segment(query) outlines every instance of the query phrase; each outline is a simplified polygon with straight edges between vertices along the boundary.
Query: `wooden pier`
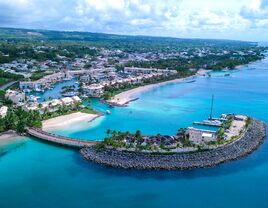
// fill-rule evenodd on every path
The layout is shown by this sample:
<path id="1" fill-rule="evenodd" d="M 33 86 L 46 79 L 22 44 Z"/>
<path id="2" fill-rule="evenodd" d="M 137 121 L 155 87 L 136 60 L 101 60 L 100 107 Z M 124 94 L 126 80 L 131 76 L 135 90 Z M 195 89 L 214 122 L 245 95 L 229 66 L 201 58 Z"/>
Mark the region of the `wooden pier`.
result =
<path id="1" fill-rule="evenodd" d="M 49 133 L 39 128 L 35 128 L 31 127 L 26 129 L 28 134 L 41 140 L 48 142 L 69 147 L 78 148 L 89 147 L 94 145 L 98 143 L 98 141 L 94 140 L 87 140 L 75 139 Z"/>

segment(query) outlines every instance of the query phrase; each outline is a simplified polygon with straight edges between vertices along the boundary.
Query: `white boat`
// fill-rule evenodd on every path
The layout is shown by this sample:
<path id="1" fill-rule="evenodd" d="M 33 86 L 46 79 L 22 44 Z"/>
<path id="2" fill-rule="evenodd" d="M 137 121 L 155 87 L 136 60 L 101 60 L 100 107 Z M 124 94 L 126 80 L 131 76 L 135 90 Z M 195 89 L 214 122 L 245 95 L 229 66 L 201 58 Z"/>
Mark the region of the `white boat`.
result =
<path id="1" fill-rule="evenodd" d="M 79 92 L 65 92 L 67 93 L 63 93 L 62 96 L 67 97 L 71 97 L 79 94 L 77 93 Z"/>
<path id="2" fill-rule="evenodd" d="M 86 95 L 81 95 L 81 98 L 88 98 L 88 96 Z"/>
<path id="3" fill-rule="evenodd" d="M 111 114 L 110 110 L 106 110 L 106 114 Z"/>
<path id="4" fill-rule="evenodd" d="M 29 89 L 24 89 L 23 91 L 26 93 L 30 93 L 32 91 Z"/>
<path id="5" fill-rule="evenodd" d="M 34 90 L 37 92 L 44 92 L 44 90 L 42 89 L 37 88 L 37 89 Z"/>

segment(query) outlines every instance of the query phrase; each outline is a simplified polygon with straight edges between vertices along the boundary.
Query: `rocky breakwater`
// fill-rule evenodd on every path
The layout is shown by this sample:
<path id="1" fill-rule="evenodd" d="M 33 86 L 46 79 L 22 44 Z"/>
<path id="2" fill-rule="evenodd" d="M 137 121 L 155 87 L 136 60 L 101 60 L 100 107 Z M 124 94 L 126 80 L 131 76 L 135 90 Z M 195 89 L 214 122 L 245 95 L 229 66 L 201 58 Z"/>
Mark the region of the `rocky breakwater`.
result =
<path id="1" fill-rule="evenodd" d="M 239 159 L 249 154 L 258 148 L 262 143 L 265 137 L 266 131 L 264 123 L 258 120 L 253 119 L 251 123 L 241 138 L 229 144 L 213 149 L 185 153 L 163 154 L 161 153 L 157 154 L 138 152 L 119 151 L 112 149 L 106 149 L 106 148 L 99 150 L 93 147 L 85 148 L 81 150 L 81 153 L 85 159 L 90 160 L 97 163 L 119 168 L 129 169 L 127 168 L 142 169 L 164 169 L 168 170 L 202 168 L 210 167 L 230 161 Z"/>

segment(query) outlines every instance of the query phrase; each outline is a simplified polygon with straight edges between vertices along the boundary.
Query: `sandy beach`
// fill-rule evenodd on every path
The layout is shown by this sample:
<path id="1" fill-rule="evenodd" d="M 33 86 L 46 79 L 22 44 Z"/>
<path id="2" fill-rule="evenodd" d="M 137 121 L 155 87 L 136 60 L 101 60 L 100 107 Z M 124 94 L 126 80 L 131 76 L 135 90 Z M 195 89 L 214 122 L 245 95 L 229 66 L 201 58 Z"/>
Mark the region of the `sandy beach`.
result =
<path id="1" fill-rule="evenodd" d="M 14 131 L 10 130 L 11 131 L 4 132 L 0 134 L 0 146 L 6 144 L 14 142 L 16 142 L 18 139 L 23 138 Z"/>
<path id="2" fill-rule="evenodd" d="M 176 83 L 182 82 L 189 79 L 194 78 L 194 77 L 196 75 L 185 78 L 181 78 L 163 82 L 158 83 L 154 84 L 147 85 L 139 87 L 123 92 L 116 95 L 111 99 L 108 101 L 109 103 L 121 106 L 125 106 L 130 102 L 134 100 L 138 99 L 139 94 L 148 90 L 150 90 L 157 87 L 162 86 L 167 84 Z"/>
<path id="3" fill-rule="evenodd" d="M 62 129 L 64 129 L 80 123 L 86 123 L 90 122 L 99 116 L 98 114 L 91 114 L 79 112 L 78 112 L 67 115 L 65 115 L 50 119 L 43 121 L 42 124 L 43 125 L 42 129 L 46 131 Z"/>

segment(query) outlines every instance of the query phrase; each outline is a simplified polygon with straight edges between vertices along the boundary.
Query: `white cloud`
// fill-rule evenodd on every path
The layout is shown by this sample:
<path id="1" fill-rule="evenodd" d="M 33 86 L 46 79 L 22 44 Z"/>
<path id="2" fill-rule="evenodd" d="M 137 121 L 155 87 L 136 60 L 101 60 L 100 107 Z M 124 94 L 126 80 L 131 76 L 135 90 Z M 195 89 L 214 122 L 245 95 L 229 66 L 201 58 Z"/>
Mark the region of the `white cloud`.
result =
<path id="1" fill-rule="evenodd" d="M 187 37 L 212 38 L 245 39 L 257 39 L 251 35 L 255 34 L 256 37 L 265 38 L 263 34 L 267 32 L 268 6 L 268 0 L 241 0 L 239 1 L 227 0 L 218 1 L 212 0 L 151 0 L 49 0 L 0 0 L 0 26 L 21 27 L 67 30 L 77 30 L 97 32 L 103 32 L 125 34 L 156 35 L 166 36 Z"/>

